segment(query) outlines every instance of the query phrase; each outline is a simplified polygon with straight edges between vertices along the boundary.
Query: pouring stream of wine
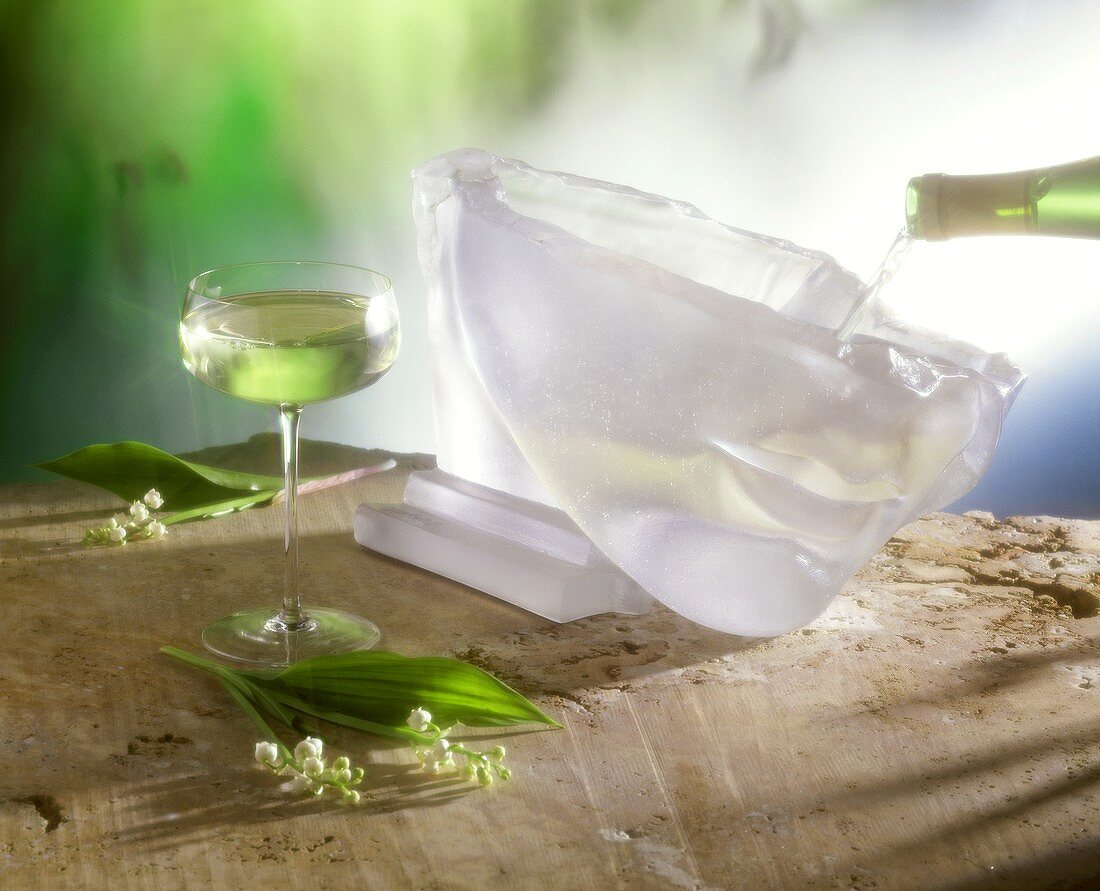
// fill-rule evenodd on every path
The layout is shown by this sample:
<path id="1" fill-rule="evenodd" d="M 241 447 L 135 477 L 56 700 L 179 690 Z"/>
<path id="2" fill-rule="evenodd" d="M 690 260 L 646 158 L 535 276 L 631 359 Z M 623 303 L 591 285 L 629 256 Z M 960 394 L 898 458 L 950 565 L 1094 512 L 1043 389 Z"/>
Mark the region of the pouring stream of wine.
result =
<path id="1" fill-rule="evenodd" d="M 863 287 L 844 321 L 836 330 L 836 336 L 839 341 L 846 342 L 855 331 L 867 308 L 877 297 L 882 288 L 894 277 L 912 247 L 913 241 L 906 228 L 900 230 L 882 262 L 868 284 Z"/>

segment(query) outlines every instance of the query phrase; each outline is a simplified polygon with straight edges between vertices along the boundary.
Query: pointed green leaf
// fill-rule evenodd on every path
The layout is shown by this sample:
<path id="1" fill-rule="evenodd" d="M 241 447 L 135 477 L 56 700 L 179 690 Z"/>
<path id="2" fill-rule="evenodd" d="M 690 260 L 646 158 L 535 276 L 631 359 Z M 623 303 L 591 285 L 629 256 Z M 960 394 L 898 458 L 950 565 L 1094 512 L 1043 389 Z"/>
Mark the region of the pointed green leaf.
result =
<path id="1" fill-rule="evenodd" d="M 308 703 L 318 716 L 323 712 L 393 727 L 403 726 L 410 711 L 418 706 L 427 709 L 440 727 L 460 723 L 473 727 L 501 726 L 529 722 L 559 726 L 524 697 L 488 673 L 455 659 L 437 657 L 413 658 L 380 651 L 359 651 L 303 660 L 277 673 L 269 671 L 240 672 L 258 687 Z"/>
<path id="2" fill-rule="evenodd" d="M 200 517 L 223 511 L 237 510 L 267 502 L 284 486 L 282 478 L 221 469 L 184 460 L 145 443 L 127 441 L 118 443 L 91 445 L 55 460 L 34 466 L 63 476 L 96 485 L 129 501 L 140 499 L 149 488 L 155 488 L 161 493 L 167 508 L 173 511 L 190 511 L 201 507 Z M 172 522 L 197 518 L 193 515 Z"/>
<path id="3" fill-rule="evenodd" d="M 286 722 L 287 708 L 331 722 L 380 735 L 416 741 L 422 737 L 405 723 L 410 711 L 420 706 L 429 710 L 438 726 L 448 727 L 458 722 L 473 727 L 505 726 L 528 722 L 561 727 L 524 697 L 484 671 L 457 660 L 445 658 L 410 658 L 387 652 L 364 651 L 305 659 L 286 669 L 246 671 L 232 668 L 172 647 L 162 647 L 161 652 L 219 677 L 258 727 L 256 705 L 261 707 L 279 721 Z"/>
<path id="4" fill-rule="evenodd" d="M 269 695 L 280 704 L 306 714 L 337 724 L 377 735 L 417 742 L 425 741 L 425 737 L 408 726 L 390 726 L 339 713 L 327 712 L 308 702 L 286 693 L 272 692 Z"/>

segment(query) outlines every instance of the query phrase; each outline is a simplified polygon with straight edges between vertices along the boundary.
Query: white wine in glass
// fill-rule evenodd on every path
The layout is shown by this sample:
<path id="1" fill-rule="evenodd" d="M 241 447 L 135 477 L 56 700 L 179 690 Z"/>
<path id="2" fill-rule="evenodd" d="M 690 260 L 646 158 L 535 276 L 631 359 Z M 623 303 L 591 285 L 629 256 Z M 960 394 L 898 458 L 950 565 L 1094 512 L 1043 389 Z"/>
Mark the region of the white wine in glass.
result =
<path id="1" fill-rule="evenodd" d="M 181 317 L 180 338 L 184 364 L 197 379 L 233 396 L 278 407 L 282 432 L 285 486 L 285 568 L 282 610 L 254 609 L 215 621 L 202 632 L 205 645 L 219 655 L 252 665 L 285 666 L 308 656 L 370 648 L 381 638 L 377 626 L 365 618 L 330 609 L 303 608 L 298 587 L 296 497 L 298 478 L 298 425 L 303 406 L 349 394 L 373 384 L 393 365 L 400 343 L 399 320 L 389 278 L 374 271 L 335 264 L 304 262 L 271 262 L 226 267 L 205 272 L 190 282 Z"/>

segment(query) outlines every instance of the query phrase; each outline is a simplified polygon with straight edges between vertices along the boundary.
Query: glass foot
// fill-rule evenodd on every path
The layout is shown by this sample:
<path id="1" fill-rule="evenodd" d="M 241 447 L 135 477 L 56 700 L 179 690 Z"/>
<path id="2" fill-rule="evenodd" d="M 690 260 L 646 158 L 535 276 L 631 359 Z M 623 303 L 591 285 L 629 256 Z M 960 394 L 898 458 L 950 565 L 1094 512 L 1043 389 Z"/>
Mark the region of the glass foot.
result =
<path id="1" fill-rule="evenodd" d="M 322 609 L 306 609 L 307 623 L 297 630 L 289 630 L 269 607 L 237 613 L 213 622 L 203 630 L 202 639 L 205 646 L 217 655 L 237 662 L 266 667 L 286 667 L 306 657 L 369 649 L 375 646 L 381 638 L 381 633 L 376 625 L 367 619 L 339 611 Z"/>

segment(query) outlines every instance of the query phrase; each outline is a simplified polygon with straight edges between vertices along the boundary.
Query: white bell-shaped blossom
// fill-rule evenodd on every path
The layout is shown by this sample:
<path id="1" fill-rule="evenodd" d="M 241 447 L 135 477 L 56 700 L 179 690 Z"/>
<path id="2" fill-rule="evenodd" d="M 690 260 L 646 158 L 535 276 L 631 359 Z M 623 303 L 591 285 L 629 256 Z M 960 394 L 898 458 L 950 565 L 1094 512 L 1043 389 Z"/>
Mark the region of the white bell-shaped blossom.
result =
<path id="1" fill-rule="evenodd" d="M 410 727 L 418 732 L 424 732 L 431 722 L 432 717 L 429 711 L 422 708 L 416 708 L 411 711 L 407 719 L 407 723 Z"/>
<path id="2" fill-rule="evenodd" d="M 293 777 L 289 785 L 292 792 L 304 792 L 310 789 L 313 784 L 309 778 L 300 773 L 296 773 Z"/>
<path id="3" fill-rule="evenodd" d="M 310 758 L 319 759 L 323 753 L 323 744 L 322 740 L 312 737 L 307 737 L 296 745 L 294 752 L 295 759 L 300 762 Z"/>
<path id="4" fill-rule="evenodd" d="M 271 766 L 275 766 L 279 761 L 279 754 L 278 747 L 273 743 L 267 741 L 257 742 L 255 748 L 255 758 L 258 763 Z"/>

